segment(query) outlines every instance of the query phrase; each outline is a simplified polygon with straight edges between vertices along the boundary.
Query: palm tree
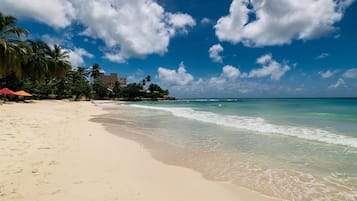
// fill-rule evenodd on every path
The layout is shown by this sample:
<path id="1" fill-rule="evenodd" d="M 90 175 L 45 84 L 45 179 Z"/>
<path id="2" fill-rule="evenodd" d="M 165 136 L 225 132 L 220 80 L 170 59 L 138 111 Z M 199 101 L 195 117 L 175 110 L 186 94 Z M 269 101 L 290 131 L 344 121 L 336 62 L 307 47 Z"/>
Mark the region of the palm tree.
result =
<path id="1" fill-rule="evenodd" d="M 27 63 L 24 63 L 25 69 L 27 76 L 31 78 L 32 80 L 36 80 L 40 82 L 46 81 L 46 79 L 50 76 L 49 72 L 48 65 L 50 62 L 50 60 L 47 54 L 50 50 L 50 47 L 45 43 L 41 41 L 37 41 L 27 40 L 27 42 L 31 48 L 33 50 L 32 51 L 28 58 Z"/>
<path id="2" fill-rule="evenodd" d="M 49 59 L 48 68 L 48 70 L 51 76 L 58 78 L 64 78 L 71 68 L 71 65 L 68 59 L 69 59 L 69 52 L 64 50 L 58 45 L 54 45 L 53 48 L 48 48 L 47 51 L 47 55 Z"/>
<path id="3" fill-rule="evenodd" d="M 16 27 L 17 18 L 10 16 L 5 16 L 0 12 L 0 75 L 7 75 L 13 73 L 17 75 L 21 75 L 22 70 L 21 68 L 21 64 L 26 61 L 27 57 L 31 50 L 23 41 L 19 40 L 21 37 L 28 34 L 27 29 Z"/>
<path id="4" fill-rule="evenodd" d="M 90 72 L 88 71 L 86 67 L 77 67 L 77 71 L 79 74 L 83 79 L 87 79 L 88 76 Z"/>
<path id="5" fill-rule="evenodd" d="M 100 75 L 101 73 L 101 69 L 99 65 L 100 64 L 94 63 L 96 64 L 93 64 L 90 70 L 90 76 L 93 80 L 95 83 L 96 81 Z"/>
<path id="6" fill-rule="evenodd" d="M 71 92 L 72 95 L 74 95 L 76 100 L 77 100 L 82 96 L 86 96 L 88 99 L 91 95 L 91 93 L 92 89 L 90 84 L 89 84 L 87 76 L 88 76 L 88 70 L 84 67 L 78 67 L 76 71 L 70 71 L 68 74 L 68 79 Z"/>

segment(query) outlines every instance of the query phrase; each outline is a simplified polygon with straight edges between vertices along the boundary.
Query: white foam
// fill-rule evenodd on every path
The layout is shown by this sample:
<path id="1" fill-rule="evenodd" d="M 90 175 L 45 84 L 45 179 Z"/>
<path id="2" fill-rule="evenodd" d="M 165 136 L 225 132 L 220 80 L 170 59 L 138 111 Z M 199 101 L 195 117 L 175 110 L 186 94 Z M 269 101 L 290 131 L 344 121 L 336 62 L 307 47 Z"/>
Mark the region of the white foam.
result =
<path id="1" fill-rule="evenodd" d="M 160 110 L 167 111 L 178 117 L 182 117 L 187 119 L 201 121 L 201 122 L 210 123 L 222 126 L 225 126 L 252 131 L 262 133 L 268 133 L 277 134 L 322 142 L 331 144 L 347 146 L 357 148 L 357 138 L 340 135 L 335 134 L 325 130 L 321 129 L 302 127 L 282 125 L 276 125 L 268 122 L 264 119 L 259 117 L 254 117 L 231 115 L 226 115 L 218 114 L 210 112 L 202 111 L 197 111 L 190 108 L 155 107 L 153 106 L 136 105 L 134 104 L 129 106 L 131 106 L 139 108 Z"/>

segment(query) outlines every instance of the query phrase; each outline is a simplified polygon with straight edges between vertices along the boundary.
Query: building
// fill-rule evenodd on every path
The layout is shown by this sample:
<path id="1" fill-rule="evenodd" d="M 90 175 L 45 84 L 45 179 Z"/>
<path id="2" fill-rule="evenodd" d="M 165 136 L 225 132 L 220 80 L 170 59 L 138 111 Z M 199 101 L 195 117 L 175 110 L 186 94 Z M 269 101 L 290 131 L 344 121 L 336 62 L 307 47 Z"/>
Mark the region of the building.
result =
<path id="1" fill-rule="evenodd" d="M 112 89 L 114 88 L 116 82 L 118 81 L 120 85 L 120 87 L 126 87 L 126 77 L 119 77 L 117 73 L 112 73 L 109 75 L 105 75 L 104 73 L 100 73 L 98 79 L 100 83 L 101 84 L 107 88 Z"/>

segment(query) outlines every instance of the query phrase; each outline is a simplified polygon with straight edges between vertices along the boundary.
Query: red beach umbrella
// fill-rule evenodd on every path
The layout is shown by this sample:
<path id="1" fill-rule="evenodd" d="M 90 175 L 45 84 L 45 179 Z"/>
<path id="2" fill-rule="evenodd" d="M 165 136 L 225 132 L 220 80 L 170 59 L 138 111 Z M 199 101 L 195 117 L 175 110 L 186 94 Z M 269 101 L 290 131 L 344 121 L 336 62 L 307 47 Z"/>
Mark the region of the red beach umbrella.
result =
<path id="1" fill-rule="evenodd" d="M 4 89 L 0 89 L 0 94 L 7 95 L 17 95 L 15 92 L 7 88 L 2 88 Z"/>

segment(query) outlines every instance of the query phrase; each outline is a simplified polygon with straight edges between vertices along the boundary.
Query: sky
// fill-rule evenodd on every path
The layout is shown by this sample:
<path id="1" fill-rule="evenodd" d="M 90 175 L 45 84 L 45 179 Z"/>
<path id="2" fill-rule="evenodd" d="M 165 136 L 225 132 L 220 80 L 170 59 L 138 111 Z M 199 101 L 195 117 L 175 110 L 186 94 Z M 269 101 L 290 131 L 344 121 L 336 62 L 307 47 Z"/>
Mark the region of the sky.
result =
<path id="1" fill-rule="evenodd" d="M 97 62 L 107 74 L 114 72 L 128 78 L 128 82 L 138 82 L 150 74 L 153 82 L 170 91 L 170 95 L 181 98 L 296 97 L 357 97 L 357 5 L 355 0 L 224 0 L 217 1 L 209 0 L 49 0 L 0 0 L 0 12 L 18 17 L 18 27 L 23 27 L 30 31 L 29 39 L 42 40 L 50 44 L 58 44 L 69 52 L 71 62 L 74 68 L 81 66 L 88 67 Z"/>

